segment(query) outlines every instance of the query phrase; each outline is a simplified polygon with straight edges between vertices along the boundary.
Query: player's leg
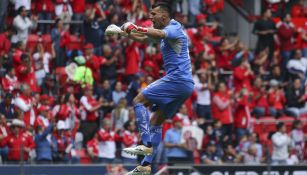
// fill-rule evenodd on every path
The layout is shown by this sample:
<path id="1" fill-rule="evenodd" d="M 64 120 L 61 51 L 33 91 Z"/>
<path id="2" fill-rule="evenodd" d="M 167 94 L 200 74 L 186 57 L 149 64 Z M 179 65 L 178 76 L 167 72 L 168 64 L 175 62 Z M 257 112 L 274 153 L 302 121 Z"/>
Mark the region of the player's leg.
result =
<path id="1" fill-rule="evenodd" d="M 157 110 L 153 115 L 151 118 L 150 123 L 150 136 L 153 149 L 153 153 L 150 155 L 145 156 L 145 157 L 142 162 L 142 166 L 146 166 L 151 164 L 156 153 L 159 145 L 162 140 L 162 124 L 165 120 L 164 114 L 163 111 L 159 110 Z"/>
<path id="2" fill-rule="evenodd" d="M 145 157 L 142 162 L 141 165 L 138 166 L 133 170 L 126 175 L 136 175 L 140 174 L 145 175 L 149 175 L 151 172 L 151 164 L 156 153 L 157 153 L 157 149 L 159 145 L 162 140 L 162 128 L 161 126 L 165 119 L 162 111 L 161 110 L 157 110 L 153 115 L 150 121 L 151 122 L 150 127 L 150 133 L 151 141 L 153 149 L 153 153 L 150 155 L 145 156 Z"/>
<path id="3" fill-rule="evenodd" d="M 130 154 L 148 155 L 152 154 L 153 148 L 152 150 L 152 146 L 150 134 L 150 128 L 149 113 L 146 107 L 150 105 L 150 101 L 148 101 L 142 93 L 139 93 L 135 98 L 133 102 L 134 102 L 134 108 L 136 119 L 137 126 L 140 134 L 143 145 L 140 145 L 136 147 L 126 148 L 125 147 L 124 151 Z"/>

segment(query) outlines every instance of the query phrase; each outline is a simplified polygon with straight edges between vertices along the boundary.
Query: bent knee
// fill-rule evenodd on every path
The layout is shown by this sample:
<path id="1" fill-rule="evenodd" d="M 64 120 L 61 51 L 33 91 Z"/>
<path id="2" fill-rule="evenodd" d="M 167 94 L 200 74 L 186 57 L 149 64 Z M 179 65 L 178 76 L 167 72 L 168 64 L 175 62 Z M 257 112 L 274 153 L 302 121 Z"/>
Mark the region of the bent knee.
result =
<path id="1" fill-rule="evenodd" d="M 133 105 L 140 104 L 140 103 L 144 105 L 148 105 L 149 101 L 144 97 L 142 93 L 138 94 L 133 100 Z"/>

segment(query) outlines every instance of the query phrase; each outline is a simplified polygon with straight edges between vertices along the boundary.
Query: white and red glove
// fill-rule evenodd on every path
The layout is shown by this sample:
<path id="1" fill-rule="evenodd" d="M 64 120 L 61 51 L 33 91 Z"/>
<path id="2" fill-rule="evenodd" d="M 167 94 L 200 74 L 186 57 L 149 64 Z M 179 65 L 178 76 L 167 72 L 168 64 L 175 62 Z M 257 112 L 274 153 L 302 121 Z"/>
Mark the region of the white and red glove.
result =
<path id="1" fill-rule="evenodd" d="M 113 24 L 112 24 L 108 26 L 105 31 L 105 35 L 115 35 L 113 34 L 127 35 L 124 31 L 121 30 L 121 28 Z"/>
<path id="2" fill-rule="evenodd" d="M 121 29 L 125 32 L 129 34 L 132 32 L 141 33 L 147 33 L 148 31 L 148 29 L 143 27 L 140 27 L 130 22 L 128 22 L 124 23 L 121 27 Z"/>

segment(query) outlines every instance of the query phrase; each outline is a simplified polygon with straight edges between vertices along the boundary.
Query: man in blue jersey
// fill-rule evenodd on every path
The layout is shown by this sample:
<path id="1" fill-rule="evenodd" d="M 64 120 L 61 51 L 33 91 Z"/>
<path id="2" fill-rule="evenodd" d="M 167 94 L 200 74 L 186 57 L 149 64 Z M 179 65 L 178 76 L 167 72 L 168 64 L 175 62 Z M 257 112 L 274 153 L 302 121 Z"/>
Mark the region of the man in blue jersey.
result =
<path id="1" fill-rule="evenodd" d="M 194 84 L 192 79 L 191 64 L 188 49 L 188 39 L 182 28 L 181 24 L 170 17 L 170 10 L 167 3 L 159 3 L 154 6 L 150 13 L 150 17 L 153 23 L 153 28 L 143 28 L 129 22 L 126 23 L 120 28 L 128 34 L 127 38 L 140 42 L 160 42 L 160 45 L 164 63 L 164 67 L 166 71 L 166 76 L 154 82 L 137 95 L 133 101 L 136 118 L 137 123 L 143 145 L 124 149 L 125 152 L 132 154 L 145 155 L 145 157 L 140 165 L 136 167 L 133 171 L 129 172 L 128 175 L 146 175 L 151 173 L 151 165 L 154 155 L 157 151 L 158 146 L 162 139 L 162 130 L 161 126 L 165 119 L 172 117 L 184 102 L 191 94 L 194 88 Z M 148 111 L 146 107 L 151 107 L 155 105 L 155 111 L 150 119 Z"/>

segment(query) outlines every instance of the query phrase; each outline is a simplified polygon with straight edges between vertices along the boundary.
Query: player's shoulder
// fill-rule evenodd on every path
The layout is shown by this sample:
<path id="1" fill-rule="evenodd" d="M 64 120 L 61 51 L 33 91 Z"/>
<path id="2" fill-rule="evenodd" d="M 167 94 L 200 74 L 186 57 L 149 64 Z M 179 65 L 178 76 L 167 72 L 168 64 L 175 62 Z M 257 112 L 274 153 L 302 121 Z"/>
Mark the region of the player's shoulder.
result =
<path id="1" fill-rule="evenodd" d="M 182 24 L 177 21 L 173 19 L 171 19 L 168 25 L 168 26 L 165 27 L 168 28 L 166 27 L 176 28 L 182 28 Z"/>

